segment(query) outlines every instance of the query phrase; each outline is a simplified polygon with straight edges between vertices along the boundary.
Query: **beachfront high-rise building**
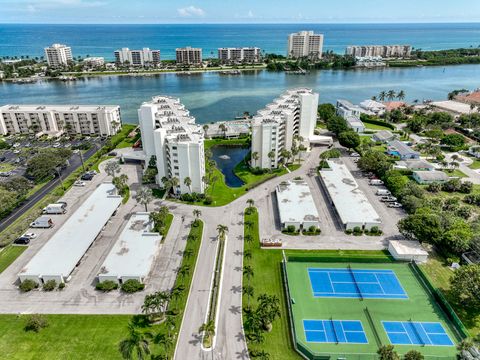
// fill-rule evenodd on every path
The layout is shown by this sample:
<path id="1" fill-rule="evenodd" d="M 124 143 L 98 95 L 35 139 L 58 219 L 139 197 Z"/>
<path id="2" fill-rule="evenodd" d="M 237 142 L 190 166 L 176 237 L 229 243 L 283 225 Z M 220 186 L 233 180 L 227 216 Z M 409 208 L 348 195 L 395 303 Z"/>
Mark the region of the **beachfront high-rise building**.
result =
<path id="1" fill-rule="evenodd" d="M 176 51 L 176 63 L 178 64 L 189 65 L 200 65 L 202 62 L 202 49 L 200 48 L 184 47 L 186 48 L 177 48 Z"/>
<path id="2" fill-rule="evenodd" d="M 319 59 L 322 57 L 323 45 L 323 34 L 316 34 L 312 31 L 300 31 L 302 32 L 294 33 L 290 34 L 288 38 L 288 45 L 287 56 L 290 58 L 296 58 L 307 57 L 313 60 Z"/>
<path id="3" fill-rule="evenodd" d="M 144 48 L 141 50 L 131 50 L 128 48 L 123 48 L 114 52 L 115 59 L 116 65 L 146 66 L 153 65 L 158 65 L 160 62 L 160 50 L 151 50 L 148 48 Z"/>
<path id="4" fill-rule="evenodd" d="M 218 58 L 221 62 L 225 63 L 232 62 L 242 62 L 244 61 L 249 63 L 258 62 L 261 58 L 261 49 L 257 47 L 245 47 L 241 48 L 218 48 Z"/>
<path id="5" fill-rule="evenodd" d="M 64 133 L 71 134 L 110 136 L 116 134 L 121 128 L 121 124 L 120 107 L 113 105 L 5 105 L 0 108 L 0 132 L 2 135 L 19 134 L 29 134 L 58 136 Z"/>
<path id="6" fill-rule="evenodd" d="M 156 180 L 157 184 L 162 184 L 161 180 L 164 176 L 169 179 L 176 178 L 180 181 L 176 191 L 182 193 L 190 192 L 203 193 L 205 189 L 203 179 L 205 175 L 204 140 L 204 132 L 201 126 L 195 123 L 195 119 L 177 98 L 165 96 L 155 96 L 151 101 L 143 103 L 138 111 L 143 149 L 146 156 L 147 162 L 155 155 L 158 172 Z M 185 184 L 185 178 L 190 178 L 190 185 Z"/>
<path id="7" fill-rule="evenodd" d="M 284 93 L 278 98 L 257 113 L 252 120 L 252 157 L 251 162 L 252 166 L 267 169 L 278 167 L 279 161 L 282 157 L 282 150 L 291 150 L 296 136 L 303 138 L 302 144 L 308 145 L 310 139 L 313 135 L 317 117 L 317 112 L 319 95 L 310 89 L 302 88 L 289 90 Z"/>
<path id="8" fill-rule="evenodd" d="M 54 44 L 49 47 L 44 48 L 45 55 L 48 65 L 52 67 L 58 67 L 68 65 L 68 62 L 73 60 L 72 52 L 70 47 L 62 44 Z"/>
<path id="9" fill-rule="evenodd" d="M 367 45 L 365 46 L 348 46 L 346 49 L 346 55 L 357 57 L 368 57 L 397 58 L 406 58 L 411 56 L 411 45 Z"/>

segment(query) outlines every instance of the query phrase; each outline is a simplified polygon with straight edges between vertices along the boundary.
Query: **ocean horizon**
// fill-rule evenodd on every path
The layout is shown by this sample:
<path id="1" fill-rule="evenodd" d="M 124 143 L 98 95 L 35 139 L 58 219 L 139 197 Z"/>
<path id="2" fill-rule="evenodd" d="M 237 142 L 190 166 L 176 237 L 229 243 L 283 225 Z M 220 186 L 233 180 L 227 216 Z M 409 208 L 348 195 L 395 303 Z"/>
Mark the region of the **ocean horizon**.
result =
<path id="1" fill-rule="evenodd" d="M 292 23 L 282 24 L 236 24 L 0 24 L 0 57 L 26 56 L 33 57 L 43 56 L 43 48 L 54 43 L 62 43 L 70 45 L 74 56 L 102 56 L 109 60 L 113 60 L 113 51 L 123 47 L 134 49 L 146 47 L 160 50 L 162 60 L 175 59 L 175 48 L 187 46 L 202 47 L 204 58 L 217 56 L 217 48 L 222 47 L 256 46 L 268 53 L 286 54 L 287 37 L 289 33 L 305 30 L 311 30 L 324 34 L 324 51 L 330 50 L 342 54 L 348 45 L 405 44 L 426 50 L 436 50 L 480 46 L 480 23 L 352 23 L 296 24 Z"/>

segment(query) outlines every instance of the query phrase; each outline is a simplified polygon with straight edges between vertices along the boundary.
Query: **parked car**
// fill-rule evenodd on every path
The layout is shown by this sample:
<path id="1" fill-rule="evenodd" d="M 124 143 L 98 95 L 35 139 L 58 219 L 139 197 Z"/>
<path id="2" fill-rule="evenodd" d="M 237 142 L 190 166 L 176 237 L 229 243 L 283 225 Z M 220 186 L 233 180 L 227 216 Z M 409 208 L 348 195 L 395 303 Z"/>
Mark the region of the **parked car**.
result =
<path id="1" fill-rule="evenodd" d="M 384 185 L 384 182 L 382 180 L 376 179 L 371 179 L 369 182 L 370 185 L 377 186 Z"/>
<path id="2" fill-rule="evenodd" d="M 30 239 L 33 239 L 37 237 L 37 234 L 35 233 L 25 233 L 20 237 L 26 237 Z"/>
<path id="3" fill-rule="evenodd" d="M 86 173 L 82 175 L 80 179 L 85 181 L 89 181 L 92 180 L 94 175 L 87 173 Z"/>
<path id="4" fill-rule="evenodd" d="M 393 196 L 382 196 L 381 198 L 380 196 L 380 201 L 385 202 L 396 202 L 397 200 L 397 198 Z"/>
<path id="5" fill-rule="evenodd" d="M 73 186 L 82 187 L 86 186 L 86 183 L 83 181 L 78 180 L 74 182 Z"/>
<path id="6" fill-rule="evenodd" d="M 14 239 L 14 244 L 25 245 L 29 244 L 30 242 L 30 238 L 22 236 L 20 237 L 15 240 Z"/>
<path id="7" fill-rule="evenodd" d="M 356 152 L 354 152 L 349 155 L 352 157 L 360 157 L 360 154 Z"/>
<path id="8" fill-rule="evenodd" d="M 391 194 L 392 193 L 388 190 L 384 189 L 377 189 L 376 194 L 378 196 L 390 196 Z"/>
<path id="9" fill-rule="evenodd" d="M 402 206 L 402 204 L 398 202 L 390 202 L 392 203 L 388 203 L 387 206 L 387 207 L 394 208 L 401 208 Z"/>

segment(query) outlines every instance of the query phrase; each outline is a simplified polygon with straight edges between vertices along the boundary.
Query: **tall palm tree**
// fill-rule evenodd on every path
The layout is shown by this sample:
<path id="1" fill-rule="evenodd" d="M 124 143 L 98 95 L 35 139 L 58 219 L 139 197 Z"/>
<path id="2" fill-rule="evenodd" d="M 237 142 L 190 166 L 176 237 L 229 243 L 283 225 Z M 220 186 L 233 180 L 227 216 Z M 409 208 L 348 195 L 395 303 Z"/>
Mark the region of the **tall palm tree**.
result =
<path id="1" fill-rule="evenodd" d="M 172 177 L 170 181 L 171 183 L 172 189 L 174 189 L 174 193 L 178 192 L 177 191 L 177 189 L 180 183 L 179 179 L 176 177 Z"/>
<path id="2" fill-rule="evenodd" d="M 225 240 L 226 234 L 227 234 L 229 230 L 227 226 L 225 225 L 219 224 L 218 226 L 217 224 L 217 229 L 218 235 L 220 239 L 221 240 Z"/>
<path id="3" fill-rule="evenodd" d="M 227 125 L 226 127 L 226 125 L 222 123 L 222 124 L 219 125 L 219 128 L 223 133 L 224 138 L 226 138 Z"/>
<path id="4" fill-rule="evenodd" d="M 300 164 L 301 158 L 301 156 L 303 152 L 307 150 L 305 146 L 302 144 L 300 144 L 298 148 L 298 161 Z"/>
<path id="5" fill-rule="evenodd" d="M 153 199 L 153 194 L 151 189 L 147 187 L 143 186 L 137 191 L 135 198 L 136 202 L 145 206 L 145 212 L 149 211 L 148 210 L 148 205 Z"/>
<path id="6" fill-rule="evenodd" d="M 402 90 L 400 90 L 397 94 L 397 99 L 401 101 L 405 99 L 405 95 L 406 96 L 404 91 Z"/>
<path id="7" fill-rule="evenodd" d="M 250 208 L 254 206 L 254 202 L 255 203 L 253 199 L 250 198 L 246 201 L 247 203 Z"/>
<path id="8" fill-rule="evenodd" d="M 190 193 L 192 192 L 191 187 L 192 181 L 190 177 L 185 177 L 184 181 L 185 187 L 186 185 L 189 189 Z"/>
<path id="9" fill-rule="evenodd" d="M 387 94 L 385 91 L 382 91 L 380 92 L 378 97 L 380 101 L 385 101 Z"/>
<path id="10" fill-rule="evenodd" d="M 244 236 L 244 240 L 248 243 L 252 242 L 253 240 L 253 236 L 251 234 L 247 234 Z"/>
<path id="11" fill-rule="evenodd" d="M 243 270 L 243 274 L 247 279 L 247 287 L 251 286 L 250 285 L 250 281 L 254 274 L 253 268 L 249 265 L 244 265 Z M 249 298 L 248 300 L 247 307 L 249 307 Z"/>
<path id="12" fill-rule="evenodd" d="M 215 324 L 213 320 L 208 320 L 208 321 L 200 326 L 199 331 L 199 332 L 203 332 L 204 336 L 209 338 L 215 335 Z"/>
<path id="13" fill-rule="evenodd" d="M 169 334 L 158 333 L 154 338 L 153 341 L 156 344 L 162 345 L 164 349 L 165 355 L 165 359 L 168 360 L 169 358 L 168 353 L 169 355 L 170 350 L 174 343 L 173 337 Z"/>
<path id="14" fill-rule="evenodd" d="M 146 360 L 150 354 L 150 340 L 153 336 L 148 332 L 143 332 L 138 330 L 131 324 L 129 324 L 129 337 L 123 340 L 119 344 L 119 350 L 121 355 L 123 359 L 128 360 L 138 359 L 139 360 Z"/>
<path id="15" fill-rule="evenodd" d="M 391 100 L 395 99 L 396 95 L 396 92 L 393 90 L 389 90 L 386 95 L 387 99 L 391 101 Z"/>
<path id="16" fill-rule="evenodd" d="M 252 286 L 248 285 L 247 285 L 242 288 L 243 295 L 247 296 L 247 308 L 249 308 L 250 298 L 254 296 L 254 288 Z"/>
<path id="17" fill-rule="evenodd" d="M 194 209 L 193 212 L 193 216 L 197 219 L 201 216 L 202 212 L 201 214 L 201 210 L 197 209 Z"/>
<path id="18" fill-rule="evenodd" d="M 257 161 L 259 160 L 259 156 L 258 152 L 252 152 L 252 156 L 251 154 L 253 161 L 254 159 L 254 167 L 258 166 L 257 165 Z"/>
<path id="19" fill-rule="evenodd" d="M 267 155 L 270 160 L 274 160 L 276 155 L 274 151 L 273 150 L 269 152 L 268 155 Z M 272 166 L 271 167 L 272 169 Z"/>
<path id="20" fill-rule="evenodd" d="M 113 178 L 115 175 L 115 174 L 120 172 L 120 166 L 118 162 L 116 161 L 109 161 L 105 166 L 105 172 L 110 176 Z"/>
<path id="21" fill-rule="evenodd" d="M 204 134 L 205 138 L 207 138 L 207 134 L 209 127 L 209 125 L 208 124 L 204 124 L 203 126 Z"/>

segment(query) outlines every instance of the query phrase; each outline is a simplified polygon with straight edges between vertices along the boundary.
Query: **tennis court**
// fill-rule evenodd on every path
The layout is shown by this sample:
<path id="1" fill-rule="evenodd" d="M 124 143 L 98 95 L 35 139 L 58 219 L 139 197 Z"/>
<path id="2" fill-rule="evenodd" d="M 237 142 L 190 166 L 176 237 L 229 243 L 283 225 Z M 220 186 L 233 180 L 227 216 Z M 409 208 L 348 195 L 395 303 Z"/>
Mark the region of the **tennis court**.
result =
<path id="1" fill-rule="evenodd" d="M 382 321 L 382 324 L 388 336 L 391 343 L 395 345 L 410 345 L 433 346 L 452 346 L 454 345 L 441 323 L 437 322 L 416 322 Z"/>
<path id="2" fill-rule="evenodd" d="M 309 268 L 308 272 L 314 297 L 356 298 L 381 299 L 407 299 L 408 297 L 394 272 L 388 269 L 378 269 L 324 268 Z"/>
<path id="3" fill-rule="evenodd" d="M 303 323 L 306 340 L 307 342 L 330 343 L 368 344 L 366 335 L 361 322 L 357 320 L 304 320 Z"/>

